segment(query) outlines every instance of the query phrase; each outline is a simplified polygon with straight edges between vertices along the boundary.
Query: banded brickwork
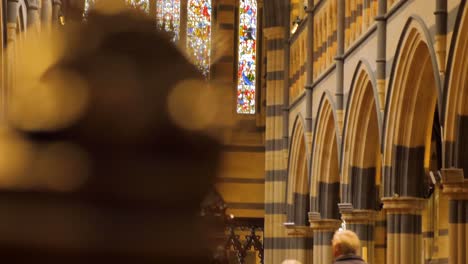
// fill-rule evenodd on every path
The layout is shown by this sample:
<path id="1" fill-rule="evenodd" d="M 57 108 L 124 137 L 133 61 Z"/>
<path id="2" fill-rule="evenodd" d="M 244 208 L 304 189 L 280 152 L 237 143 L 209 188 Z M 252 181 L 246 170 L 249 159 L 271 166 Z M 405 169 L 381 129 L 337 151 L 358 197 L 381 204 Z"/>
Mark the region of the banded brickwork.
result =
<path id="1" fill-rule="evenodd" d="M 268 146 L 265 153 L 265 169 L 266 173 L 265 180 L 265 261 L 269 263 L 280 263 L 288 248 L 291 247 L 290 243 L 297 243 L 291 241 L 284 230 L 283 223 L 286 222 L 285 209 L 286 178 L 287 172 L 286 151 L 288 147 L 283 145 L 283 119 L 282 110 L 284 102 L 284 94 L 283 92 L 286 75 L 284 65 L 284 58 L 285 54 L 284 43 L 285 35 L 287 31 L 284 27 L 277 26 L 263 29 L 266 40 L 267 54 L 266 82 L 267 112 L 266 122 L 265 141 Z"/>
<path id="2" fill-rule="evenodd" d="M 307 30 L 305 30 L 305 20 L 300 26 L 296 32 L 290 39 L 289 60 L 290 58 L 289 67 L 289 102 L 293 102 L 300 96 L 304 93 L 305 89 L 306 81 L 307 46 Z"/>
<path id="3" fill-rule="evenodd" d="M 378 0 L 346 0 L 345 3 L 345 48 L 350 47 L 359 37 L 363 35 L 372 24 L 374 24 L 374 18 L 377 16 Z"/>
<path id="4" fill-rule="evenodd" d="M 313 75 L 315 79 L 326 70 L 334 63 L 334 59 L 336 55 L 337 49 L 337 0 L 321 1 L 316 8 L 314 14 L 314 53 L 314 67 L 313 65 L 314 73 Z"/>

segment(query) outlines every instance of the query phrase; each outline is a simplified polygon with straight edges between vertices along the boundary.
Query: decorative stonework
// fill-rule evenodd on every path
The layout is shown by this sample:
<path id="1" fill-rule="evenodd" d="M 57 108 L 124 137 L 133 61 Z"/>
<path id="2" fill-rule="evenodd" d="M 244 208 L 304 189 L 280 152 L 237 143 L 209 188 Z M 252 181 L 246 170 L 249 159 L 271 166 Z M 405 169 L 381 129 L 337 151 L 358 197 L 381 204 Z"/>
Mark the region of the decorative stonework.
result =
<path id="1" fill-rule="evenodd" d="M 419 212 L 423 210 L 424 206 L 426 200 L 421 198 L 411 197 L 386 197 L 381 199 L 384 205 L 383 209 L 384 208 L 389 213 L 406 213 Z"/>
<path id="2" fill-rule="evenodd" d="M 286 229 L 288 236 L 303 237 L 310 237 L 313 235 L 313 231 L 310 227 L 306 226 L 300 226 L 296 225 L 293 223 L 285 223 L 283 224 Z"/>
<path id="3" fill-rule="evenodd" d="M 468 181 L 464 178 L 464 174 L 463 169 L 453 168 L 448 169 L 442 169 L 442 175 L 443 193 L 447 195 L 454 200 L 468 200 Z"/>

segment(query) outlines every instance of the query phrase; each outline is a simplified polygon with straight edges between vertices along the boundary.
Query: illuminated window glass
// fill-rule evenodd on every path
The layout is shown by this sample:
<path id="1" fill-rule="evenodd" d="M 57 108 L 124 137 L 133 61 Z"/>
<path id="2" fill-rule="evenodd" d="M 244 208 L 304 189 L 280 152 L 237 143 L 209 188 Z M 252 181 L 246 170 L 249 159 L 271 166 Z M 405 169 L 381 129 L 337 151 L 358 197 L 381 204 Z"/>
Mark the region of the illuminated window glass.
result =
<path id="1" fill-rule="evenodd" d="M 147 13 L 149 13 L 149 0 L 126 0 L 126 3 L 131 6 L 138 9 L 143 11 Z M 84 8 L 83 17 L 85 17 L 86 18 L 88 13 L 90 9 L 92 9 L 95 4 L 97 0 L 85 0 L 85 4 Z"/>
<path id="2" fill-rule="evenodd" d="M 156 16 L 158 27 L 163 30 L 174 34 L 173 42 L 177 42 L 179 38 L 180 26 L 180 0 L 157 0 L 157 5 Z"/>
<path id="3" fill-rule="evenodd" d="M 83 15 L 84 18 L 86 18 L 89 11 L 94 5 L 95 4 L 95 0 L 86 0 L 85 3 Z"/>
<path id="4" fill-rule="evenodd" d="M 188 0 L 187 25 L 187 52 L 192 58 L 194 63 L 206 77 L 208 76 L 210 68 L 211 35 L 211 0 Z"/>
<path id="5" fill-rule="evenodd" d="M 256 0 L 240 0 L 239 13 L 239 35 L 238 58 L 238 67 L 237 102 L 237 113 L 242 114 L 255 114 L 255 99 L 256 67 L 256 47 L 257 13 L 257 5 Z"/>
<path id="6" fill-rule="evenodd" d="M 148 13 L 149 13 L 149 0 L 126 0 L 127 4 L 135 8 L 145 12 Z"/>

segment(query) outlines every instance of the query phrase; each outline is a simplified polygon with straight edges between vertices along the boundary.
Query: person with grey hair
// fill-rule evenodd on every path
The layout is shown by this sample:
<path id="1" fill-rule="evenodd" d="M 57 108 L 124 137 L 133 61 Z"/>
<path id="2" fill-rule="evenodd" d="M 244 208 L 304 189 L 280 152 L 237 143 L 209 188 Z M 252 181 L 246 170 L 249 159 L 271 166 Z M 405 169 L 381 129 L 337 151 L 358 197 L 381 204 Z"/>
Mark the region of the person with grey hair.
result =
<path id="1" fill-rule="evenodd" d="M 338 230 L 334 235 L 332 241 L 333 255 L 334 253 L 335 260 L 334 264 L 366 264 L 366 262 L 358 255 L 360 250 L 360 241 L 357 235 L 353 232 L 349 230 Z"/>

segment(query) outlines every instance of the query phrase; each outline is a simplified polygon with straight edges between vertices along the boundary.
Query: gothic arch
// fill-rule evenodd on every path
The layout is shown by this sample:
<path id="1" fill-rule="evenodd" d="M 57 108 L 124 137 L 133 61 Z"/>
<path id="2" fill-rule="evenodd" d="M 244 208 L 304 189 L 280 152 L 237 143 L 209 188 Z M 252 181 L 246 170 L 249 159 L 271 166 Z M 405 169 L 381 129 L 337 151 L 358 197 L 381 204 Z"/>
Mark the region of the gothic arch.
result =
<path id="1" fill-rule="evenodd" d="M 440 91 L 440 79 L 433 45 L 426 28 L 419 18 L 410 18 L 405 26 L 398 45 L 389 83 L 389 89 L 387 94 L 385 111 L 383 143 L 383 161 L 384 169 L 383 174 L 384 196 L 391 196 L 395 195 L 404 196 L 423 197 L 425 190 L 425 170 L 428 166 L 433 125 L 435 119 L 434 115 L 437 111 Z"/>
<path id="2" fill-rule="evenodd" d="M 378 192 L 377 186 L 380 185 L 380 163 L 379 121 L 378 100 L 376 100 L 375 87 L 375 82 L 372 82 L 371 72 L 365 63 L 359 61 L 354 75 L 351 88 L 350 96 L 348 100 L 343 137 L 342 154 L 341 201 L 347 203 L 351 203 L 355 209 L 377 209 L 376 199 Z"/>
<path id="3" fill-rule="evenodd" d="M 338 155 L 339 151 L 338 136 L 336 121 L 335 110 L 329 95 L 324 94 L 320 102 L 318 115 L 314 133 L 315 136 L 313 146 L 311 185 L 310 193 L 311 195 L 311 211 L 315 212 L 319 212 L 322 219 L 339 219 L 338 207 L 339 197 L 339 162 Z"/>
<path id="4" fill-rule="evenodd" d="M 467 135 L 468 131 L 468 41 L 468 37 L 466 33 L 468 30 L 468 12 L 465 0 L 460 6 L 460 14 L 459 12 L 457 27 L 454 31 L 454 39 L 453 39 L 449 57 L 452 59 L 448 66 L 447 79 L 445 93 L 444 126 L 444 140 L 446 151 L 445 150 L 444 167 L 453 167 L 463 168 L 465 173 L 465 177 L 468 177 L 468 139 L 461 135 Z"/>
<path id="5" fill-rule="evenodd" d="M 305 133 L 304 126 L 304 122 L 301 116 L 298 115 L 295 121 L 291 139 L 289 158 L 287 190 L 286 201 L 288 206 L 287 215 L 288 222 L 293 222 L 297 225 L 302 226 L 307 226 L 307 214 L 309 207 L 308 180 L 308 168 Z"/>

